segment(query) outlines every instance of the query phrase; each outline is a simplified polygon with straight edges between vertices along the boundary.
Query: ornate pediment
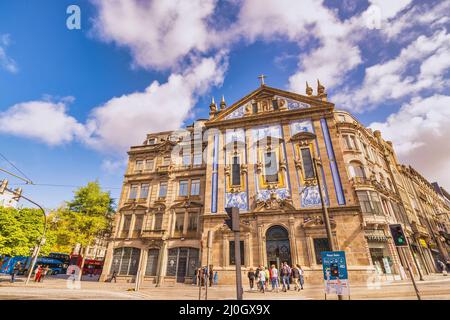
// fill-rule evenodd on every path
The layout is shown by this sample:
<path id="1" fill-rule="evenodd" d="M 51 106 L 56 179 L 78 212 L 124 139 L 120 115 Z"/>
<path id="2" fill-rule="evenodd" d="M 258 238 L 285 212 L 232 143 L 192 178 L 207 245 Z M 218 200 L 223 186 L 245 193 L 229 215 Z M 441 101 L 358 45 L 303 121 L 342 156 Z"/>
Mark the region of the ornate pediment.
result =
<path id="1" fill-rule="evenodd" d="M 272 191 L 269 198 L 264 200 L 265 199 L 257 199 L 256 202 L 256 207 L 254 211 L 258 212 L 269 211 L 274 211 L 279 210 L 284 211 L 295 210 L 295 208 L 292 204 L 292 202 L 290 198 L 281 198 L 277 193 L 273 192 Z"/>
<path id="2" fill-rule="evenodd" d="M 121 207 L 120 211 L 139 210 L 147 210 L 148 208 L 146 205 L 134 202 L 129 202 L 131 203 L 126 203 Z"/>
<path id="3" fill-rule="evenodd" d="M 324 224 L 323 219 L 321 216 L 317 215 L 317 216 L 308 217 L 304 218 L 304 221 L 302 225 L 305 228 L 324 228 Z M 332 229 L 334 229 L 336 227 L 336 223 L 334 219 L 331 216 L 330 218 L 330 224 Z"/>
<path id="4" fill-rule="evenodd" d="M 203 204 L 199 202 L 188 200 L 190 199 L 187 199 L 183 200 L 177 200 L 175 204 L 171 206 L 171 209 L 182 208 L 198 208 L 203 206 Z"/>
<path id="5" fill-rule="evenodd" d="M 210 122 L 214 122 L 241 118 L 249 116 L 256 116 L 262 114 L 273 112 L 283 112 L 292 110 L 308 108 L 327 105 L 328 103 L 311 96 L 306 96 L 270 87 L 264 85 L 259 88 L 227 108 L 222 108 L 219 110 L 213 108 L 211 114 Z"/>

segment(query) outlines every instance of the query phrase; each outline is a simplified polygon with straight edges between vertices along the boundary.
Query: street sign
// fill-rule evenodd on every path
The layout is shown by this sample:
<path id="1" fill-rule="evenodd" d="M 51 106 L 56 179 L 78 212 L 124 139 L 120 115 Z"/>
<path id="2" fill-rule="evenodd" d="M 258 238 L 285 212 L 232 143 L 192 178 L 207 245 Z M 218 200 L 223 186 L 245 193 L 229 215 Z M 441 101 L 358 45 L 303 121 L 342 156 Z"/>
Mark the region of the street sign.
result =
<path id="1" fill-rule="evenodd" d="M 350 295 L 350 292 L 348 276 L 345 253 L 344 251 L 325 251 L 321 253 L 324 277 L 325 291 L 326 294 Z"/>
<path id="2" fill-rule="evenodd" d="M 400 247 L 404 247 L 408 246 L 408 245 L 405 234 L 400 224 L 390 224 L 389 226 L 391 234 L 392 235 L 395 246 Z"/>

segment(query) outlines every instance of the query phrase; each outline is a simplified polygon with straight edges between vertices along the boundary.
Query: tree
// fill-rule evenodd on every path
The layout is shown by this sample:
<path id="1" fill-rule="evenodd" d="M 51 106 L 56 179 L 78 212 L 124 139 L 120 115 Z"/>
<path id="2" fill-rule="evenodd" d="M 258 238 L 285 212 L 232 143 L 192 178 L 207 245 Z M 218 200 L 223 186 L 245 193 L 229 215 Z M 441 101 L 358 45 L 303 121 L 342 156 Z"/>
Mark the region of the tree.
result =
<path id="1" fill-rule="evenodd" d="M 28 256 L 37 243 L 41 239 L 43 232 L 44 224 L 42 211 L 37 209 L 31 208 L 17 209 L 0 207 L 0 255 L 6 255 L 15 256 L 19 255 Z M 51 232 L 47 232 L 45 245 L 41 249 L 41 254 L 44 255 L 49 253 L 51 248 L 55 242 L 55 236 Z"/>
<path id="2" fill-rule="evenodd" d="M 83 257 L 81 265 L 81 270 L 83 269 L 86 252 L 86 248 L 92 244 L 96 238 L 108 236 L 111 232 L 114 209 L 114 201 L 111 197 L 109 192 L 102 191 L 98 181 L 94 182 L 89 182 L 86 187 L 82 187 L 75 191 L 74 199 L 66 203 L 66 206 L 60 208 L 51 214 L 51 229 L 55 232 L 57 245 L 62 251 L 66 251 L 80 244 L 80 253 Z M 81 278 L 82 271 L 78 276 Z"/>

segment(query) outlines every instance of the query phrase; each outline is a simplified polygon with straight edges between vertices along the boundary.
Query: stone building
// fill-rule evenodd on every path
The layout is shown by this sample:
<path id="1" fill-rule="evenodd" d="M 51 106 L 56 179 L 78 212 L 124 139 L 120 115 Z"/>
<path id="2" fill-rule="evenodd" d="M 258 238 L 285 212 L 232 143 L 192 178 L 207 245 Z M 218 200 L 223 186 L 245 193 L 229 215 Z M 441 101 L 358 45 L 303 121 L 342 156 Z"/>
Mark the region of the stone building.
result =
<path id="1" fill-rule="evenodd" d="M 449 248 L 436 240 L 438 221 L 449 214 L 448 204 L 441 200 L 429 183 L 398 163 L 392 144 L 382 139 L 380 133 L 363 127 L 350 113 L 335 110 L 334 104 L 328 101 L 324 86 L 318 82 L 316 96 L 308 83 L 305 96 L 267 86 L 262 82 L 260 87 L 228 107 L 223 98 L 218 107 L 212 100 L 209 119 L 200 119 L 184 130 L 148 134 L 144 143 L 129 149 L 129 160 L 114 226 L 114 232 L 109 242 L 102 279 L 117 271 L 119 280 L 133 282 L 137 274 L 146 283 L 191 283 L 196 267 L 207 265 L 207 233 L 214 232 L 210 263 L 218 274 L 220 283 L 234 283 L 234 236 L 224 224 L 226 206 L 240 208 L 241 258 L 244 275 L 250 267 L 274 265 L 284 261 L 302 266 L 309 283 L 319 283 L 323 277 L 320 252 L 329 250 L 329 246 L 322 218 L 321 199 L 316 177 L 320 179 L 331 222 L 334 247 L 346 252 L 350 281 L 372 281 L 375 275 L 381 280 L 399 279 L 406 276 L 402 268 L 405 256 L 415 271 L 433 272 L 433 242 L 443 257 Z M 401 256 L 393 244 L 387 228 L 389 223 L 401 223 L 408 232 L 411 246 Z M 319 163 L 318 172 L 314 171 L 313 161 Z M 420 200 L 421 191 L 428 200 Z M 421 215 L 429 219 L 421 223 Z M 432 206 L 438 200 L 441 207 Z"/>

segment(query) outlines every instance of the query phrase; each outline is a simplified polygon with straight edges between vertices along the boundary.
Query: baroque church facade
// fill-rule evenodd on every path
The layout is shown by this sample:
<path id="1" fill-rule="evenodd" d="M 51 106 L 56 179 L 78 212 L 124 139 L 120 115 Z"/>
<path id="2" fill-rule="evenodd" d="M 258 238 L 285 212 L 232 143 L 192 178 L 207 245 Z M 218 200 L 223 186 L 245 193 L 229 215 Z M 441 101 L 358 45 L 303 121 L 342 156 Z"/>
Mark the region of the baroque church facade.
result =
<path id="1" fill-rule="evenodd" d="M 399 164 L 391 142 L 383 140 L 379 131 L 373 132 L 361 124 L 349 113 L 336 110 L 334 104 L 328 101 L 324 86 L 318 82 L 316 95 L 308 84 L 305 96 L 270 87 L 261 82 L 261 86 L 229 107 L 223 98 L 218 105 L 212 100 L 209 119 L 200 119 L 183 130 L 148 134 L 143 144 L 131 147 L 112 237 L 109 241 L 101 280 L 105 280 L 116 270 L 118 280 L 151 284 L 191 283 L 196 269 L 207 264 L 207 253 L 210 249 L 210 264 L 218 274 L 219 284 L 231 284 L 235 282 L 234 235 L 224 224 L 226 207 L 238 207 L 240 214 L 240 244 L 243 276 L 251 268 L 285 262 L 301 265 L 305 272 L 305 282 L 320 283 L 323 277 L 320 252 L 330 250 L 322 217 L 322 209 L 318 178 L 330 217 L 334 247 L 346 253 L 350 282 L 405 279 L 406 258 L 416 275 L 436 272 L 436 259 L 448 259 L 450 202 L 413 168 Z M 409 246 L 402 255 L 395 247 L 388 231 L 389 223 L 401 223 L 408 234 Z M 207 249 L 207 235 L 210 230 L 213 236 L 212 248 Z M 313 161 L 319 164 L 316 172 Z"/>

